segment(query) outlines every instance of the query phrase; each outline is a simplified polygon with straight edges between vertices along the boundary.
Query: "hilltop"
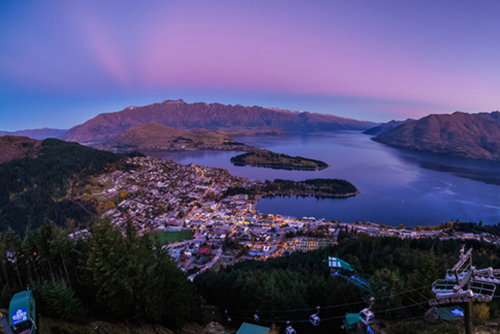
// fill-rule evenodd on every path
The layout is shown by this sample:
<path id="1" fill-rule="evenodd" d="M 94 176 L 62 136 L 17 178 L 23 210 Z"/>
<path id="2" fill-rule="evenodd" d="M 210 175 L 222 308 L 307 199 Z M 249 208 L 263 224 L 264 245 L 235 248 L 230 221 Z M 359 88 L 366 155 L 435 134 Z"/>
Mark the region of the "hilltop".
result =
<path id="1" fill-rule="evenodd" d="M 7 136 L 2 136 L 0 139 L 0 164 L 13 160 L 18 159 L 29 157 L 33 158 L 37 156 L 39 152 L 41 142 L 27 137 Z"/>
<path id="2" fill-rule="evenodd" d="M 372 139 L 385 144 L 400 148 L 466 158 L 493 160 L 500 160 L 500 112 L 471 114 L 460 112 L 449 114 L 430 115 L 413 122 L 408 122 L 397 127 Z"/>
<path id="3" fill-rule="evenodd" d="M 198 129 L 202 128 L 226 132 L 237 133 L 241 131 L 246 132 L 250 130 L 295 131 L 326 131 L 346 129 L 353 130 L 362 130 L 371 127 L 376 123 L 355 120 L 331 115 L 275 109 L 264 108 L 259 106 L 225 105 L 217 103 L 187 103 L 182 100 L 168 100 L 161 103 L 157 103 L 140 107 L 129 107 L 121 111 L 101 114 L 87 121 L 68 130 L 63 136 L 64 140 L 77 142 L 87 145 L 93 145 L 106 142 L 134 125 L 156 123 L 179 129 Z"/>
<path id="4" fill-rule="evenodd" d="M 43 141 L 38 141 L 24 137 L 0 137 L 0 156 L 4 158 L 0 164 L 0 227 L 0 231 L 5 231 L 9 226 L 22 235 L 28 228 L 35 229 L 39 227 L 46 218 L 63 227 L 68 221 L 72 220 L 84 225 L 96 216 L 96 202 L 83 198 L 76 201 L 71 191 L 74 185 L 84 186 L 90 176 L 96 173 L 102 173 L 110 166 L 119 162 L 123 156 L 109 152 L 97 150 L 74 143 L 69 143 L 54 139 L 47 139 Z"/>
<path id="5" fill-rule="evenodd" d="M 147 124 L 136 125 L 126 130 L 99 147 L 109 150 L 121 152 L 136 151 L 166 150 L 173 151 L 208 150 L 229 150 L 246 151 L 252 148 L 242 143 L 235 142 L 229 135 L 205 129 L 195 130 L 182 130 L 155 123 Z"/>

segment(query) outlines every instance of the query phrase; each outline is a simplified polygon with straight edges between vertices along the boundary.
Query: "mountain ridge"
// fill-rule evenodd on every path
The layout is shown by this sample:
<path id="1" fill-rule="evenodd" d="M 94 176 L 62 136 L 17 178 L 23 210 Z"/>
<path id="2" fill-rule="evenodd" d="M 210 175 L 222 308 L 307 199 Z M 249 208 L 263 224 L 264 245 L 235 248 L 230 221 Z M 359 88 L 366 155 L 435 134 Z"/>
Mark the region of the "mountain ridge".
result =
<path id="1" fill-rule="evenodd" d="M 13 136 L 27 137 L 38 140 L 43 140 L 49 138 L 53 138 L 60 139 L 64 134 L 68 130 L 61 129 L 49 128 L 43 127 L 45 128 L 33 129 L 28 129 L 13 131 L 0 131 L 0 136 L 8 135 Z"/>
<path id="2" fill-rule="evenodd" d="M 370 135 L 375 135 L 373 136 L 379 135 L 395 128 L 399 126 L 408 122 L 412 122 L 416 120 L 414 119 L 409 118 L 405 120 L 392 120 L 374 127 L 368 129 L 362 132 L 365 134 Z"/>
<path id="3" fill-rule="evenodd" d="M 416 121 L 403 124 L 389 131 L 372 138 L 376 141 L 399 148 L 465 158 L 492 160 L 500 160 L 500 111 L 495 111 L 490 113 L 480 113 L 472 114 L 461 112 L 455 112 L 451 114 L 431 114 Z"/>
<path id="4" fill-rule="evenodd" d="M 205 129 L 229 132 L 240 129 L 249 130 L 311 131 L 323 130 L 328 131 L 345 129 L 362 130 L 377 124 L 372 122 L 355 120 L 331 115 L 265 108 L 257 106 L 225 105 L 218 103 L 209 104 L 201 102 L 187 103 L 182 100 L 167 100 L 163 102 L 139 107 L 128 107 L 120 111 L 100 114 L 93 118 L 68 130 L 61 138 L 67 141 L 73 141 L 88 145 L 93 145 L 105 142 L 134 125 L 152 123 L 156 123 L 179 129 Z"/>

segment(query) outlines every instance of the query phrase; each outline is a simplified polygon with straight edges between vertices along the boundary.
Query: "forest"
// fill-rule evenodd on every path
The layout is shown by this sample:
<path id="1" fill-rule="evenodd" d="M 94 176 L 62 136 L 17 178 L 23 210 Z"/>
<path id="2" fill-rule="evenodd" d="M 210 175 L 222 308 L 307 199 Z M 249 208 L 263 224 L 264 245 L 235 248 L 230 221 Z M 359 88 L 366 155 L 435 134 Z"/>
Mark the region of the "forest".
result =
<path id="1" fill-rule="evenodd" d="M 37 229 L 45 219 L 49 219 L 60 226 L 64 226 L 68 221 L 73 220 L 84 226 L 90 222 L 96 214 L 95 203 L 91 201 L 77 200 L 67 195 L 70 188 L 74 185 L 83 186 L 89 176 L 101 173 L 110 168 L 117 168 L 125 160 L 123 155 L 93 149 L 75 143 L 71 143 L 53 139 L 48 139 L 43 141 L 40 155 L 36 159 L 29 158 L 14 160 L 0 165 L 0 231 L 5 231 L 9 227 L 13 229 L 19 234 L 24 234 L 27 229 Z"/>
<path id="2" fill-rule="evenodd" d="M 6 308 L 13 293 L 30 287 L 34 292 L 38 309 L 41 315 L 52 318 L 72 322 L 85 322 L 90 317 L 111 321 L 127 321 L 139 323 L 155 323 L 168 325 L 171 329 L 182 326 L 186 321 L 196 319 L 199 309 L 199 300 L 185 274 L 179 270 L 166 252 L 154 246 L 155 240 L 150 236 L 137 236 L 137 232 L 130 223 L 124 234 L 108 220 L 99 220 L 90 225 L 89 232 L 73 239 L 68 236 L 68 231 L 47 221 L 35 232 L 28 232 L 22 240 L 11 229 L 0 237 L 0 258 L 1 266 L 0 285 L 2 289 L 0 295 L 0 307 Z"/>
<path id="3" fill-rule="evenodd" d="M 28 231 L 22 239 L 11 229 L 0 235 L 0 307 L 6 307 L 13 293 L 28 287 L 34 291 L 41 316 L 82 324 L 92 318 L 115 322 L 154 323 L 177 329 L 187 322 L 198 321 L 205 304 L 218 306 L 216 318 L 227 326 L 236 326 L 243 321 L 255 322 L 254 315 L 258 314 L 260 324 L 282 326 L 289 319 L 299 332 L 318 333 L 338 332 L 345 312 L 358 312 L 367 305 L 370 297 L 375 297 L 374 310 L 377 318 L 387 322 L 421 318 L 429 307 L 427 303 L 433 296 L 430 286 L 434 280 L 444 277 L 445 270 L 456 262 L 463 240 L 381 238 L 341 231 L 336 245 L 314 251 L 289 253 L 266 261 L 246 261 L 214 271 L 210 270 L 200 274 L 191 284 L 185 273 L 181 272 L 165 250 L 155 246 L 157 242 L 154 235 L 139 236 L 130 222 L 122 232 L 108 219 L 94 221 L 86 232 L 75 235 L 47 220 L 35 231 Z M 500 267 L 500 250 L 494 245 L 474 240 L 465 242 L 467 247 L 473 247 L 473 262 L 479 268 Z M 336 256 L 348 262 L 355 269 L 355 275 L 369 282 L 372 291 L 366 291 L 340 276 L 332 275 L 326 261 L 329 256 Z M 482 308 L 493 317 L 500 315 L 500 307 L 496 299 Z M 309 315 L 316 312 L 316 306 L 320 306 L 321 325 L 313 328 L 308 321 Z"/>
<path id="4" fill-rule="evenodd" d="M 368 305 L 369 296 L 375 297 L 374 309 L 377 316 L 387 320 L 398 320 L 422 317 L 429 307 L 427 301 L 434 297 L 431 288 L 433 281 L 444 276 L 445 270 L 453 265 L 457 260 L 462 241 L 454 240 L 422 239 L 374 238 L 361 234 L 356 235 L 340 233 L 338 245 L 310 252 L 289 254 L 279 258 L 269 259 L 265 262 L 251 261 L 243 262 L 216 272 L 208 271 L 198 276 L 194 281 L 197 292 L 209 302 L 227 310 L 230 317 L 240 321 L 245 320 L 250 321 L 256 312 L 263 323 L 284 323 L 288 320 L 296 323 L 294 328 L 313 333 L 313 329 L 307 321 L 310 314 L 315 313 L 316 306 L 321 306 L 320 315 L 325 319 L 329 319 L 316 328 L 314 332 L 325 333 L 339 331 L 342 318 L 346 312 L 358 312 Z M 331 275 L 326 261 L 329 256 L 335 256 L 349 262 L 359 276 L 370 282 L 371 293 L 366 292 L 341 277 Z M 474 264 L 479 268 L 500 267 L 500 250 L 493 245 L 477 242 L 467 242 L 467 246 L 474 247 Z M 499 302 L 488 303 L 488 310 L 492 316 L 500 314 Z"/>

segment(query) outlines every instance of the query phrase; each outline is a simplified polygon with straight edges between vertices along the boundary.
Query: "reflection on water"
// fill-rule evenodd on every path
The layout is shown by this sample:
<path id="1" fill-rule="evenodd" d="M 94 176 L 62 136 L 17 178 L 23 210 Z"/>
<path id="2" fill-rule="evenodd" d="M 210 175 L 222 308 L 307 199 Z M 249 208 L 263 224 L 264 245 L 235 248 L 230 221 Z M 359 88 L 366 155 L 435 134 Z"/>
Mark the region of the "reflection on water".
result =
<path id="1" fill-rule="evenodd" d="M 444 157 L 433 154 L 428 154 L 403 151 L 399 151 L 398 153 L 401 157 L 419 165 L 422 168 L 451 173 L 459 177 L 466 178 L 490 184 L 500 185 L 500 162 L 494 161 L 487 161 L 468 159 L 464 159 L 449 157 Z"/>
<path id="2" fill-rule="evenodd" d="M 398 150 L 373 141 L 369 137 L 358 132 L 346 131 L 344 132 L 316 133 L 304 135 L 245 137 L 237 139 L 250 145 L 269 149 L 276 152 L 302 156 L 327 162 L 330 167 L 320 171 L 286 171 L 245 166 L 239 167 L 233 166 L 228 160 L 241 152 L 204 151 L 200 152 L 155 153 L 153 155 L 183 163 L 193 163 L 229 169 L 232 174 L 261 180 L 277 178 L 299 180 L 311 178 L 342 178 L 351 182 L 362 192 L 357 196 L 345 199 L 285 198 L 278 197 L 261 199 L 256 208 L 265 213 L 278 213 L 295 216 L 312 216 L 351 222 L 360 220 L 388 224 L 425 225 L 436 224 L 450 220 L 479 221 L 490 224 L 500 222 L 500 163 L 494 162 L 448 158 Z"/>

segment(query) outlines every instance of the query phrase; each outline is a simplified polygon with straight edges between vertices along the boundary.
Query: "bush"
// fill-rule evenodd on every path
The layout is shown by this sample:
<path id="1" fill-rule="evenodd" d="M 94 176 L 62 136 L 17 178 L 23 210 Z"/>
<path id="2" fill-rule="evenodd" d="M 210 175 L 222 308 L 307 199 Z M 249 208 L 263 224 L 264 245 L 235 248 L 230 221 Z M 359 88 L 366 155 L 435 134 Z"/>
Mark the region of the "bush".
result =
<path id="1" fill-rule="evenodd" d="M 489 306 L 484 303 L 480 303 L 473 306 L 473 314 L 475 321 L 479 322 L 483 322 L 486 320 L 490 318 L 490 310 Z"/>
<path id="2" fill-rule="evenodd" d="M 44 315 L 49 317 L 67 321 L 81 321 L 85 315 L 84 309 L 80 300 L 76 297 L 73 289 L 64 282 L 56 282 L 52 283 L 44 283 L 37 291 L 37 305 L 39 308 L 39 312 Z"/>

